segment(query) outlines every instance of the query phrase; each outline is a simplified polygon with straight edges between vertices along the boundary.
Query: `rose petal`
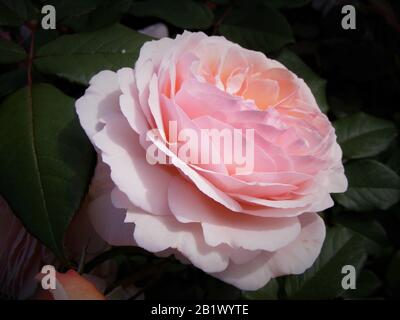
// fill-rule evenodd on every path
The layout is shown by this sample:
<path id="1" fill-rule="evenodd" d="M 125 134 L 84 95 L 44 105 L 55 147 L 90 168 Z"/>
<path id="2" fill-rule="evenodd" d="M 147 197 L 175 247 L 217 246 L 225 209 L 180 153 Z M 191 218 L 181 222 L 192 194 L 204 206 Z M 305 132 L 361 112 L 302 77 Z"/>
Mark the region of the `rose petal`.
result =
<path id="1" fill-rule="evenodd" d="M 164 166 L 149 164 L 146 159 L 146 152 L 139 143 L 139 137 L 133 131 L 127 123 L 126 119 L 120 115 L 107 118 L 105 126 L 103 130 L 96 134 L 93 138 L 95 144 L 102 152 L 102 160 L 109 165 L 111 169 L 111 178 L 121 191 L 125 193 L 134 205 L 154 214 L 164 215 L 170 213 L 168 206 L 167 195 L 168 185 L 174 174 Z"/>
<path id="2" fill-rule="evenodd" d="M 314 213 L 307 213 L 299 217 L 302 225 L 301 233 L 292 243 L 274 253 L 268 252 L 259 255 L 253 260 L 246 264 L 237 264 L 231 263 L 225 271 L 212 274 L 216 277 L 220 279 L 244 290 L 256 290 L 264 286 L 270 279 L 281 275 L 296 274 L 301 274 L 313 264 L 320 252 L 325 235 L 325 227 L 323 221 Z"/>
<path id="3" fill-rule="evenodd" d="M 172 212 L 180 222 L 188 223 L 193 222 L 198 222 L 202 225 L 205 241 L 211 246 L 215 247 L 222 244 L 226 244 L 233 248 L 243 248 L 249 250 L 263 250 L 274 251 L 286 245 L 295 239 L 300 231 L 300 224 L 296 217 L 279 219 L 269 218 L 264 218 L 232 212 L 208 198 L 197 190 L 189 183 L 179 178 L 174 178 L 170 185 L 168 195 L 170 208 Z"/>
<path id="4" fill-rule="evenodd" d="M 115 113 L 119 108 L 119 97 L 121 92 L 118 85 L 117 74 L 111 71 L 101 71 L 92 78 L 89 83 L 91 85 L 85 90 L 85 95 L 77 100 L 75 105 L 80 122 L 86 133 L 90 139 L 102 129 L 102 118 L 109 114 Z"/>
<path id="5" fill-rule="evenodd" d="M 179 222 L 172 216 L 157 216 L 151 215 L 141 212 L 134 212 L 129 210 L 125 221 L 135 223 L 134 237 L 139 246 L 151 252 L 159 252 L 169 248 L 173 248 L 184 254 L 195 266 L 206 272 L 216 272 L 224 270 L 228 264 L 229 259 L 222 249 L 214 248 L 207 245 L 203 240 L 201 228 L 200 224 L 183 224 Z"/>

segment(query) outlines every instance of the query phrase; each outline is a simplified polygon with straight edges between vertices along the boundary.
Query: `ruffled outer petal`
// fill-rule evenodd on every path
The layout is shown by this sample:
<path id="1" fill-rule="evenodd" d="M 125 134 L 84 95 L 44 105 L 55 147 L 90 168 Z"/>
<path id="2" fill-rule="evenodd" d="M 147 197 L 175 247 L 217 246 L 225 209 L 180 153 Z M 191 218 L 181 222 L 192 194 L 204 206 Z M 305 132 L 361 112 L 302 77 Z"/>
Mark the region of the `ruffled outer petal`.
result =
<path id="1" fill-rule="evenodd" d="M 244 290 L 256 290 L 260 288 L 272 278 L 283 275 L 296 274 L 301 274 L 311 266 L 319 255 L 325 236 L 325 226 L 321 218 L 316 213 L 306 213 L 299 217 L 302 225 L 301 231 L 298 237 L 289 245 L 275 252 L 264 252 L 251 261 L 245 264 L 240 264 L 231 263 L 224 272 L 212 274 L 217 278 L 236 286 Z"/>
<path id="2" fill-rule="evenodd" d="M 212 248 L 206 244 L 202 235 L 201 226 L 198 224 L 184 224 L 180 223 L 172 216 L 157 216 L 148 214 L 141 212 L 136 212 L 129 210 L 127 214 L 126 221 L 135 223 L 134 237 L 138 245 L 151 252 L 160 252 L 170 248 L 178 250 L 196 266 L 206 272 L 215 272 L 223 270 L 227 267 L 229 259 L 224 253 L 224 248 Z"/>
<path id="3" fill-rule="evenodd" d="M 179 178 L 175 178 L 170 185 L 168 194 L 170 207 L 177 220 L 183 223 L 197 222 L 201 224 L 205 240 L 208 245 L 215 247 L 222 244 L 225 244 L 232 248 L 241 248 L 249 250 L 261 250 L 274 251 L 288 244 L 295 239 L 300 232 L 300 223 L 296 217 L 291 217 L 279 219 L 271 218 L 264 218 L 233 212 L 229 210 L 208 198 L 187 182 Z"/>

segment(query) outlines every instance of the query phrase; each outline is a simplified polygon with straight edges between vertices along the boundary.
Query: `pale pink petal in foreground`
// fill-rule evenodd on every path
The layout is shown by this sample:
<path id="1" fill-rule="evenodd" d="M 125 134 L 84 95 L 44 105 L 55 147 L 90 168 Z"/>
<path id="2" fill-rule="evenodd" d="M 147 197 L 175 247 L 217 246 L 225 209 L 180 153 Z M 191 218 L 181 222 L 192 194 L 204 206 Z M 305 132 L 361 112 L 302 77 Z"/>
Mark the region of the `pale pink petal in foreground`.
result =
<path id="1" fill-rule="evenodd" d="M 271 279 L 282 275 L 295 274 L 300 274 L 307 270 L 312 265 L 319 254 L 325 237 L 325 227 L 322 219 L 316 213 L 306 213 L 299 217 L 302 225 L 302 231 L 294 241 L 288 245 L 274 252 L 265 252 L 259 255 L 253 260 L 245 265 L 232 263 L 226 270 L 213 276 L 245 290 L 255 290 L 260 288 L 260 283 L 266 283 Z"/>

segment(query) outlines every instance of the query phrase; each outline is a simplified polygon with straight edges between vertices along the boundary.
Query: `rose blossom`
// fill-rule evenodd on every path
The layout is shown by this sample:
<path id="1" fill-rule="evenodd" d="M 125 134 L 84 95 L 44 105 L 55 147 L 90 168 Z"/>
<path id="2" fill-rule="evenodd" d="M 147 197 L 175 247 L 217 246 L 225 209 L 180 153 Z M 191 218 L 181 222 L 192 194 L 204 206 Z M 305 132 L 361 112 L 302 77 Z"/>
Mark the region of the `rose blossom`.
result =
<path id="1" fill-rule="evenodd" d="M 341 159 L 342 153 L 337 143 L 334 130 L 328 119 L 320 110 L 310 90 L 304 82 L 277 61 L 269 59 L 262 53 L 248 50 L 221 37 L 209 37 L 202 33 L 185 32 L 174 39 L 165 38 L 144 44 L 134 68 L 123 68 L 117 72 L 103 71 L 93 77 L 84 96 L 77 101 L 76 106 L 81 124 L 108 168 L 111 178 L 101 196 L 92 197 L 89 209 L 92 222 L 99 234 L 111 244 L 122 245 L 137 245 L 149 251 L 161 254 L 175 254 L 178 258 L 191 263 L 211 275 L 245 290 L 255 290 L 266 284 L 271 278 L 288 274 L 300 274 L 312 265 L 319 253 L 325 236 L 324 222 L 316 213 L 334 205 L 329 193 L 346 191 L 347 184 Z M 203 129 L 254 129 L 254 169 L 237 174 L 235 165 L 222 162 L 208 164 L 183 161 L 174 150 L 179 141 L 171 140 L 168 134 L 169 122 L 177 123 L 179 130 L 190 128 L 196 131 Z M 171 160 L 166 164 L 146 162 L 146 150 L 154 146 Z M 208 152 L 202 143 L 198 147 L 199 154 Z M 133 232 L 129 232 L 128 225 L 134 226 Z"/>

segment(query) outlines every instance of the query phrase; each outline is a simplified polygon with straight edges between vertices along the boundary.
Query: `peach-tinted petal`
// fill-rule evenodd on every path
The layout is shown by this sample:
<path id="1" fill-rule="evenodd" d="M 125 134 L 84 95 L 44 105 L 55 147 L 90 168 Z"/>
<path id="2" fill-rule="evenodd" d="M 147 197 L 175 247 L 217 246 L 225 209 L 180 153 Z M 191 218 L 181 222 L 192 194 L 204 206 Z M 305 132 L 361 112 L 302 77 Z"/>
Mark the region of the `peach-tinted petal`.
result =
<path id="1" fill-rule="evenodd" d="M 239 203 L 234 200 L 229 196 L 214 186 L 184 162 L 181 160 L 173 153 L 162 143 L 152 136 L 151 131 L 148 134 L 149 139 L 156 145 L 157 145 L 159 150 L 160 150 L 170 157 L 172 164 L 183 172 L 183 174 L 189 178 L 200 190 L 211 198 L 227 207 L 228 208 L 234 211 L 240 211 L 241 208 Z"/>
<path id="2" fill-rule="evenodd" d="M 267 108 L 268 106 L 273 105 L 278 101 L 279 93 L 280 88 L 277 82 L 273 80 L 265 79 L 254 79 L 250 81 L 249 80 L 247 88 L 243 95 L 246 99 L 250 99 L 254 100 L 256 104 L 259 108 L 263 110 Z"/>
<path id="3" fill-rule="evenodd" d="M 98 291 L 94 284 L 73 270 L 69 270 L 65 273 L 56 273 L 56 289 L 49 289 L 47 292 L 51 295 L 47 295 L 47 297 L 53 300 L 106 300 L 104 295 Z M 46 298 L 46 292 L 40 292 L 36 297 L 36 299 L 41 299 Z M 39 274 L 38 279 L 41 279 L 43 275 Z"/>

